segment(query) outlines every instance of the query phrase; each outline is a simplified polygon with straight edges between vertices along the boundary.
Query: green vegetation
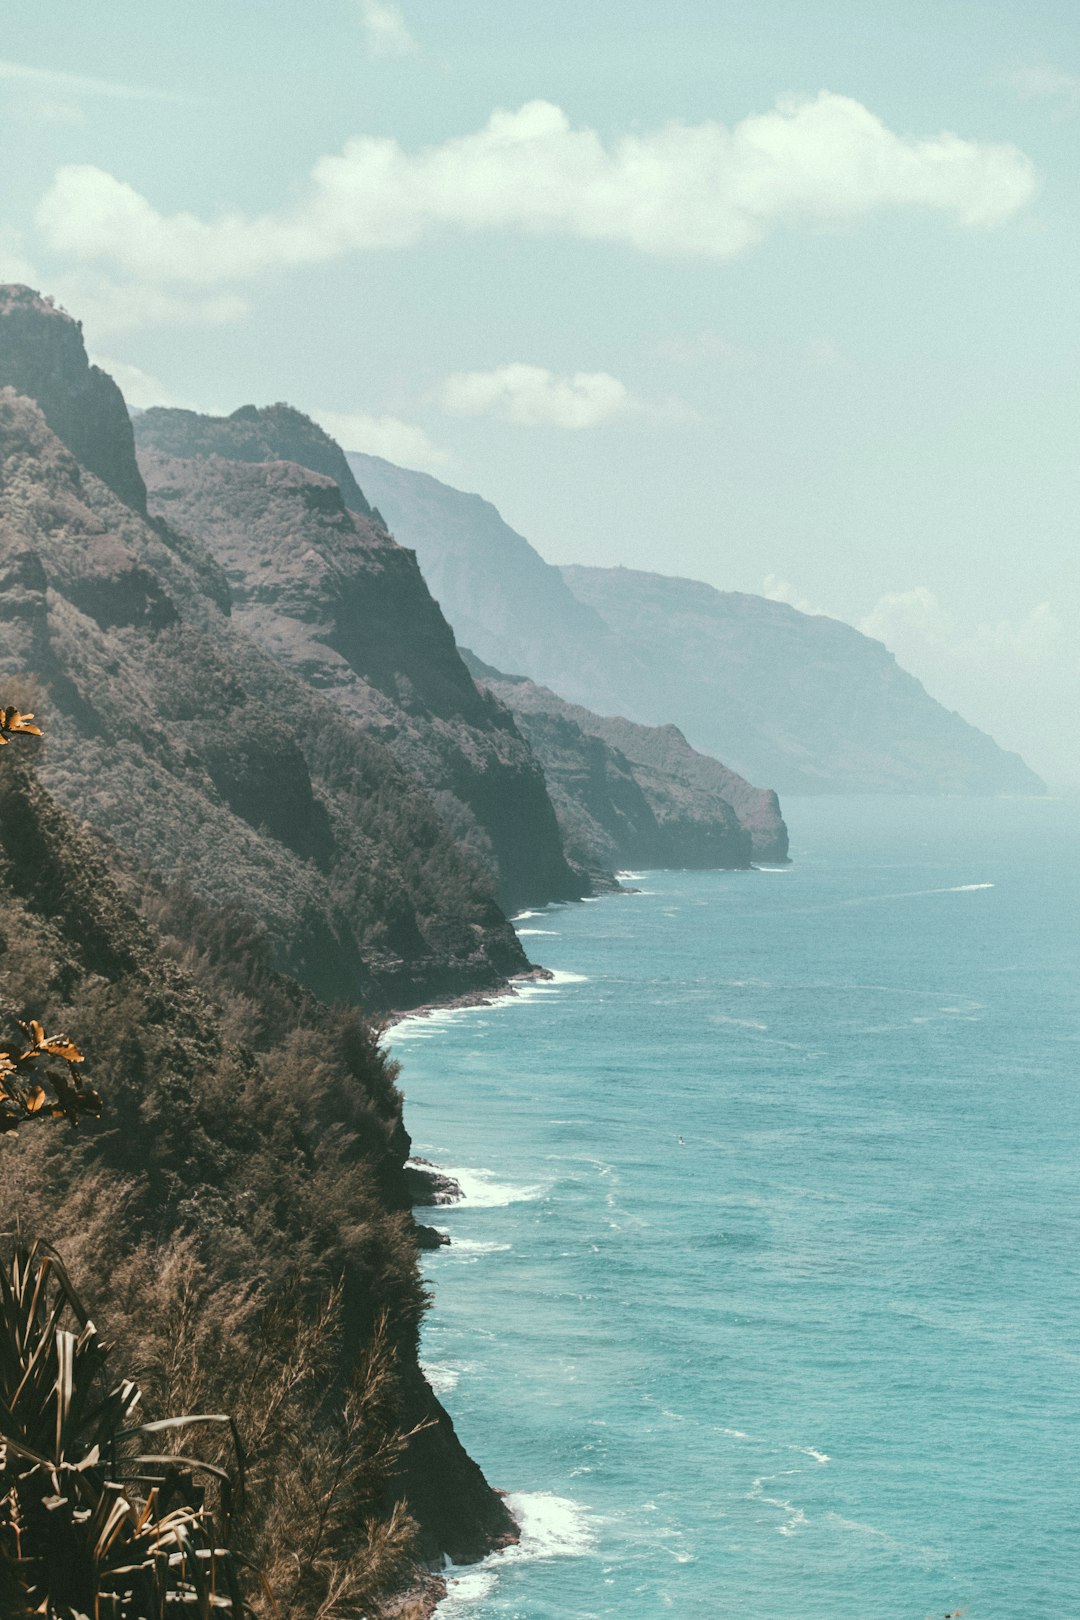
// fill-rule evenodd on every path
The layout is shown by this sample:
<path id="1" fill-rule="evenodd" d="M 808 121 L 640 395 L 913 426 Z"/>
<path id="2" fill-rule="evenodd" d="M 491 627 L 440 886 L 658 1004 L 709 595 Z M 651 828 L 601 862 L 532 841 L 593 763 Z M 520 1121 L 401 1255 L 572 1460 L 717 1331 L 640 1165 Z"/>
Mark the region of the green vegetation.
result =
<path id="1" fill-rule="evenodd" d="M 257 930 L 176 890 L 146 896 L 164 934 L 155 935 L 103 869 L 100 853 L 40 786 L 29 758 L 0 760 L 0 1013 L 32 1005 L 39 1014 L 8 1054 L 21 1090 L 62 1098 L 50 1072 L 74 1074 L 86 1047 L 102 1080 L 106 1108 L 75 1108 L 79 1131 L 25 1129 L 0 1136 L 0 1231 L 9 1233 L 0 1278 L 0 1569 L 30 1609 L 64 1620 L 80 1612 L 112 1620 L 156 1620 L 163 1553 L 180 1587 L 213 1566 L 221 1598 L 294 1620 L 371 1620 L 440 1544 L 414 1522 L 409 1499 L 438 1465 L 479 1551 L 510 1524 L 500 1503 L 482 1484 L 472 1525 L 466 1503 L 479 1478 L 420 1382 L 415 1359 L 425 1297 L 401 1168 L 408 1151 L 393 1068 L 372 1030 L 346 1011 L 330 1011 L 272 967 Z M 227 1500 L 236 1455 L 231 1424 L 205 1429 L 195 1464 L 185 1463 L 183 1413 L 230 1413 L 246 1453 L 243 1494 Z M 90 1320 L 106 1323 L 116 1366 L 137 1369 L 142 1423 L 133 1422 L 135 1383 L 109 1383 L 103 1345 Z M 53 1593 L 47 1583 L 69 1565 L 101 1588 L 96 1610 L 78 1586 Z M 56 1112 L 49 1101 L 24 1111 L 26 1124 Z M 119 1568 L 131 1568 L 132 1597 L 119 1596 Z M 81 1046 L 45 1030 L 77 1029 Z M 0 1613 L 21 1613 L 5 1596 Z"/>

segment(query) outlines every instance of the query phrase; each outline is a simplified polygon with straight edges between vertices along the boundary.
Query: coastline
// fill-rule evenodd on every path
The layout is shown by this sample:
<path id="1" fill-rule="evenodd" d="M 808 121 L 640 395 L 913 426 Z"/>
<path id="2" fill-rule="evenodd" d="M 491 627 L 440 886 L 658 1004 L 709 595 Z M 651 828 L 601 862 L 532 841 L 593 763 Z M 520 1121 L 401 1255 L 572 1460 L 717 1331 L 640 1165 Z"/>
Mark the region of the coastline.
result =
<path id="1" fill-rule="evenodd" d="M 384 1610 L 388 1620 L 434 1620 L 442 1603 L 452 1595 L 448 1581 L 474 1573 L 480 1581 L 487 1562 L 520 1544 L 525 1531 L 521 1517 L 512 1510 L 507 1492 L 489 1484 L 491 1491 L 503 1500 L 517 1533 L 514 1538 L 494 1542 L 483 1555 L 467 1563 L 449 1565 L 447 1571 L 418 1567 L 407 1588 Z M 517 987 L 556 982 L 555 971 L 536 965 L 494 989 L 473 991 L 424 1003 L 414 1008 L 393 1011 L 382 1020 L 381 1037 L 388 1040 L 393 1030 L 409 1020 L 426 1020 L 444 1013 L 490 1006 L 520 995 Z M 416 1221 L 415 1209 L 435 1209 L 442 1203 L 459 1203 L 465 1196 L 463 1189 L 436 1166 L 423 1161 L 419 1164 L 410 1157 L 406 1166 L 432 1182 L 431 1198 L 413 1205 L 420 1251 L 441 1246 L 442 1238 L 433 1243 L 427 1234 L 435 1231 Z M 448 1195 L 437 1196 L 436 1189 L 445 1183 L 454 1188 Z M 421 1365 L 421 1375 L 428 1381 Z"/>
<path id="2" fill-rule="evenodd" d="M 498 1000 L 518 995 L 517 985 L 553 981 L 554 972 L 541 966 L 533 966 L 526 972 L 515 975 L 503 985 L 489 989 L 476 990 L 423 1003 L 415 1007 L 390 1011 L 380 1021 L 381 1030 L 384 1034 L 407 1020 L 428 1018 L 446 1012 L 493 1005 Z"/>
<path id="3" fill-rule="evenodd" d="M 500 987 L 463 993 L 392 1012 L 381 1021 L 380 1039 L 388 1039 L 394 1029 L 409 1020 L 425 1020 L 445 1013 L 489 1006 L 519 995 L 517 986 L 552 982 L 556 978 L 553 971 L 535 964 L 526 972 L 515 976 Z M 406 1588 L 384 1607 L 386 1620 L 434 1620 L 439 1607 L 450 1594 L 446 1574 L 432 1567 L 418 1566 Z M 455 1203 L 464 1198 L 462 1188 L 441 1174 L 436 1165 L 424 1166 L 423 1170 L 410 1158 L 406 1165 L 433 1182 L 431 1200 L 419 1200 L 413 1205 L 419 1251 L 440 1246 L 443 1238 L 432 1241 L 435 1231 L 416 1220 L 415 1209 L 437 1208 L 440 1202 Z M 510 1510 L 506 1491 L 489 1484 L 489 1489 L 503 1500 L 517 1532 L 513 1539 L 495 1540 L 487 1550 L 472 1562 L 450 1566 L 462 1571 L 478 1571 L 491 1559 L 519 1542 L 524 1531 L 520 1519 Z M 444 1182 L 453 1186 L 453 1192 L 443 1198 L 435 1197 L 435 1184 Z M 430 1385 L 422 1366 L 418 1369 L 430 1390 Z M 432 1390 L 432 1398 L 442 1404 Z"/>

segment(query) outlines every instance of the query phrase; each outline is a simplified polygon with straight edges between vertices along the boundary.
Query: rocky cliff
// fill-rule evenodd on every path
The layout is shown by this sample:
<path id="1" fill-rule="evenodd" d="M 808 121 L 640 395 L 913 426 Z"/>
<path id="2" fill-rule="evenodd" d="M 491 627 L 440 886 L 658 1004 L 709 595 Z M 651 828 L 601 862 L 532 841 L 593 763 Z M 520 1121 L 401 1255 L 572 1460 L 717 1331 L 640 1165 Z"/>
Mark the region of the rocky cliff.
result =
<path id="1" fill-rule="evenodd" d="M 582 880 L 567 865 L 542 772 L 507 711 L 494 698 L 478 692 L 455 647 L 453 634 L 423 580 L 414 555 L 392 541 L 349 475 L 344 489 L 320 468 L 344 461 L 333 441 L 301 414 L 278 405 L 264 412 L 248 407 L 225 419 L 155 409 L 138 418 L 137 437 L 152 510 L 206 546 L 227 575 L 236 623 L 279 662 L 329 698 L 350 720 L 381 740 L 425 783 L 451 830 L 494 872 L 499 900 L 508 908 L 581 896 Z M 251 457 L 265 450 L 306 459 L 254 462 Z"/>
<path id="2" fill-rule="evenodd" d="M 133 431 L 121 391 L 107 373 L 87 361 L 80 324 L 58 313 L 51 301 L 22 285 L 0 285 L 0 388 L 8 387 L 37 401 L 49 426 L 78 462 L 101 479 L 122 501 L 139 513 L 146 514 L 146 492 L 135 459 Z"/>
<path id="3" fill-rule="evenodd" d="M 64 803 L 111 838 L 135 867 L 258 921 L 279 962 L 322 995 L 386 1008 L 499 984 L 528 965 L 479 862 L 454 839 L 424 786 L 374 735 L 256 645 L 231 619 L 228 579 L 205 547 L 124 501 L 65 446 L 35 401 L 7 389 L 0 399 L 0 676 L 32 677 L 51 728 L 44 777 Z M 0 371 L 11 370 L 10 349 L 17 353 L 22 385 L 58 399 L 63 393 L 61 365 L 70 366 L 72 398 L 93 404 L 77 327 L 67 316 L 18 292 L 0 304 L 16 321 L 11 346 L 5 317 L 0 317 Z M 91 429 L 65 424 L 72 442 L 97 441 L 105 431 L 97 417 Z M 30 319 L 37 322 L 42 378 L 31 373 Z M 122 425 L 110 465 L 122 467 L 129 442 Z M 320 499 L 334 488 L 316 478 Z"/>
<path id="4" fill-rule="evenodd" d="M 601 717 L 524 678 L 505 676 L 466 652 L 465 657 L 476 679 L 506 702 L 542 762 L 570 854 L 587 867 L 742 867 L 752 860 L 786 861 L 789 839 L 775 793 L 753 787 L 723 765 L 694 751 L 676 727 L 645 727 L 621 718 Z"/>
<path id="5" fill-rule="evenodd" d="M 841 623 L 747 594 L 719 591 L 699 582 L 622 569 L 554 568 L 485 501 L 374 457 L 349 452 L 350 466 L 401 542 L 416 549 L 422 570 L 462 641 L 494 667 L 524 674 L 595 713 L 624 715 L 653 727 L 674 723 L 696 749 L 721 758 L 748 780 L 770 783 L 781 792 L 1032 793 L 1043 786 L 1022 761 L 936 702 L 882 645 Z"/>
<path id="6" fill-rule="evenodd" d="M 365 1407 L 369 1445 L 378 1444 L 382 1427 L 413 1433 L 402 1457 L 351 1527 L 347 1502 L 316 1550 L 328 1591 L 347 1569 L 372 1513 L 379 1524 L 402 1495 L 419 1528 L 406 1556 L 388 1567 L 394 1582 L 408 1582 L 413 1560 L 475 1559 L 517 1534 L 504 1504 L 460 1446 L 451 1421 L 420 1374 L 416 1353 L 425 1293 L 418 1271 L 404 1164 L 410 1150 L 392 1065 L 367 1030 L 342 1010 L 332 1012 L 270 969 L 253 935 L 221 928 L 220 915 L 195 903 L 157 906 L 165 937 L 139 918 L 107 870 L 107 852 L 43 790 L 21 742 L 0 756 L 0 1022 L 5 1040 L 31 1015 L 76 1035 L 106 1107 L 75 1134 L 62 1124 L 25 1125 L 17 1138 L 0 1136 L 0 1233 L 21 1229 L 55 1241 L 111 1342 L 117 1368 L 136 1371 L 146 1396 L 143 1420 L 194 1410 L 234 1412 L 248 1451 L 248 1498 L 235 1543 L 283 1598 L 311 1545 L 312 1510 L 306 1499 L 340 1451 L 344 1394 L 380 1342 L 384 1380 L 380 1404 Z"/>

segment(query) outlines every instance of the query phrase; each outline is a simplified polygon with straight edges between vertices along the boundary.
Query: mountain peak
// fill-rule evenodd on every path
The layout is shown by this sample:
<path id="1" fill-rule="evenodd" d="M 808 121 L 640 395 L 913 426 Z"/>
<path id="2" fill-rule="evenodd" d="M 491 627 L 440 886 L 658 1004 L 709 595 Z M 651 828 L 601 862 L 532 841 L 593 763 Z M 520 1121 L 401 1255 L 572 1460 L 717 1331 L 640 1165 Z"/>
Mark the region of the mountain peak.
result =
<path id="1" fill-rule="evenodd" d="M 154 407 L 138 416 L 134 434 L 141 450 L 158 451 L 175 458 L 190 460 L 220 455 L 228 459 L 254 463 L 289 461 L 334 480 L 351 512 L 371 521 L 375 516 L 342 451 L 334 439 L 312 419 L 284 401 L 265 406 L 243 405 L 224 418 L 176 408 Z"/>
<path id="2" fill-rule="evenodd" d="M 146 512 L 146 490 L 135 459 L 133 430 L 120 389 L 108 374 L 88 361 L 80 323 L 39 292 L 23 284 L 0 284 L 0 387 L 8 386 L 37 403 L 51 429 L 81 465 L 99 477 L 122 501 L 143 516 Z"/>

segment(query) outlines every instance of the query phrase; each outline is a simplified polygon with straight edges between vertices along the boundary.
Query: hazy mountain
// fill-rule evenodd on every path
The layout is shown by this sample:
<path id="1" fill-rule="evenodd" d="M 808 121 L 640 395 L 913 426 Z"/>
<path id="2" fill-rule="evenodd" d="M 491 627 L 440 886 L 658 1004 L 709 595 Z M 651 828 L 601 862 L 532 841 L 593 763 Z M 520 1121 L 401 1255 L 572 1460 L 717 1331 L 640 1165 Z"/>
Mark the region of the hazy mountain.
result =
<path id="1" fill-rule="evenodd" d="M 702 583 L 630 570 L 571 568 L 561 571 L 576 596 L 597 610 L 623 643 L 633 642 L 655 674 L 652 683 L 635 683 L 633 708 L 653 721 L 674 713 L 692 741 L 707 751 L 719 751 L 741 770 L 780 785 L 785 791 L 998 793 L 1040 793 L 1044 786 L 1017 755 L 1000 749 L 993 740 L 935 701 L 882 645 L 835 619 L 804 614 L 787 605 L 753 595 L 719 591 Z"/>
<path id="2" fill-rule="evenodd" d="M 566 679 L 586 655 L 594 681 L 601 681 L 605 661 L 610 662 L 613 677 L 604 693 L 591 701 L 593 707 L 620 713 L 617 668 L 625 653 L 598 613 L 576 597 L 559 572 L 503 520 L 496 508 L 478 495 L 461 492 L 426 474 L 402 469 L 378 457 L 348 451 L 348 463 L 402 545 L 414 549 L 427 583 L 453 626 L 458 642 L 498 669 L 524 673 L 553 686 L 564 695 L 585 702 L 581 694 L 569 690 Z"/>
<path id="3" fill-rule="evenodd" d="M 556 568 L 548 564 L 485 503 L 423 474 L 403 471 L 375 457 L 349 453 L 349 464 L 402 543 L 415 548 L 422 569 L 462 641 L 495 667 L 521 672 L 590 710 L 618 714 L 652 725 L 676 724 L 696 750 L 719 757 L 744 776 L 788 792 L 1034 793 L 1043 786 L 1021 759 L 936 702 L 881 644 L 841 623 L 750 594 L 717 591 L 706 584 L 625 569 Z"/>
<path id="4" fill-rule="evenodd" d="M 774 792 L 756 789 L 718 762 L 695 752 L 675 726 L 650 728 L 621 718 L 605 718 L 563 700 L 550 690 L 524 678 L 503 675 L 466 651 L 463 655 L 475 677 L 507 703 L 543 765 L 569 854 L 588 868 L 663 867 L 746 867 L 751 860 L 786 861 L 789 840 Z"/>
<path id="5" fill-rule="evenodd" d="M 427 787 L 452 832 L 490 867 L 506 908 L 580 896 L 583 882 L 567 865 L 540 767 L 503 706 L 477 689 L 455 647 L 453 634 L 427 588 L 413 554 L 393 542 L 348 473 L 346 492 L 319 469 L 345 462 L 338 447 L 310 420 L 284 405 L 263 412 L 247 406 L 231 418 L 200 417 L 189 412 L 149 411 L 137 420 L 136 437 L 153 511 L 203 543 L 227 573 L 235 622 L 279 662 L 321 692 L 351 720 L 386 744 Z M 251 462 L 250 453 L 271 454 L 279 459 Z"/>

